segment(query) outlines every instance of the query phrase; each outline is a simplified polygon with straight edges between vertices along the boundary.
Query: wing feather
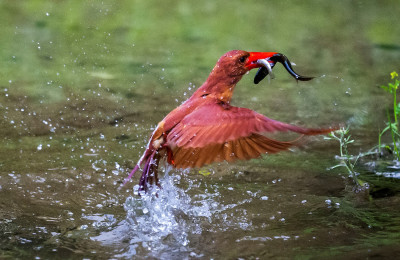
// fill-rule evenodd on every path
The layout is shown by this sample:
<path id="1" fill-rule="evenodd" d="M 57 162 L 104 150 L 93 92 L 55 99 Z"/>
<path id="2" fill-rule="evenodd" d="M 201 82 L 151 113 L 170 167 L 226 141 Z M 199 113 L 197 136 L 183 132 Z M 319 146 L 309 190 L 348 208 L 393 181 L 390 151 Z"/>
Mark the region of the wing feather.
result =
<path id="1" fill-rule="evenodd" d="M 231 141 L 220 144 L 211 144 L 201 148 L 197 147 L 196 148 L 190 147 L 176 147 L 172 150 L 174 158 L 175 166 L 177 168 L 189 168 L 198 167 L 215 162 L 220 162 L 225 160 L 229 162 L 237 160 L 246 160 L 254 158 L 257 158 L 263 154 L 268 153 L 275 153 L 286 150 L 297 144 L 292 142 L 283 142 L 271 139 L 259 134 L 254 134 L 248 137 L 244 137 Z"/>
<path id="2" fill-rule="evenodd" d="M 250 109 L 234 107 L 227 104 L 209 103 L 198 108 L 185 117 L 168 132 L 166 145 L 171 149 L 175 167 L 180 168 L 188 168 L 199 167 L 214 162 L 242 160 L 246 160 L 258 157 L 266 153 L 275 153 L 286 150 L 297 143 L 294 142 L 282 142 L 268 138 L 261 134 L 266 132 L 283 131 L 293 131 L 301 134 L 312 135 L 328 133 L 335 129 L 311 129 L 303 128 L 270 119 Z"/>
<path id="3" fill-rule="evenodd" d="M 303 128 L 273 120 L 247 108 L 234 107 L 226 104 L 222 105 L 217 103 L 209 103 L 197 109 L 185 117 L 168 133 L 167 140 L 169 147 L 175 147 L 175 146 L 188 148 L 205 147 L 216 143 L 220 144 L 231 141 L 257 133 L 273 132 L 278 131 L 291 131 L 306 135 L 327 134 L 335 129 L 311 129 Z M 243 149 L 247 149 L 245 144 L 243 144 Z"/>

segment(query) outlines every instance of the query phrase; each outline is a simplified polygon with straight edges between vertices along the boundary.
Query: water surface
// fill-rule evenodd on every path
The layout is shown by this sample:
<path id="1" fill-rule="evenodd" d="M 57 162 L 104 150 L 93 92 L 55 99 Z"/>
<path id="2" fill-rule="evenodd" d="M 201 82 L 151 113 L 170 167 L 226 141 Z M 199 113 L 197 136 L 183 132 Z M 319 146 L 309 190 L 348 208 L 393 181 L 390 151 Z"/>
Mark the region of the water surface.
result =
<path id="1" fill-rule="evenodd" d="M 400 71 L 400 31 L 396 24 L 399 8 L 397 1 L 305 2 L 294 4 L 289 1 L 266 1 L 256 2 L 228 1 L 188 3 L 177 1 L 74 1 L 62 2 L 40 1 L 0 1 L 1 40 L 0 118 L 0 258 L 10 259 L 105 258 L 217 259 L 320 258 L 391 258 L 399 255 L 400 226 L 398 166 L 389 155 L 365 157 L 357 166 L 361 178 L 370 184 L 371 189 L 357 192 L 345 168 L 327 170 L 337 164 L 338 144 L 319 137 L 311 137 L 304 146 L 294 151 L 232 164 L 222 163 L 188 171 L 163 169 L 162 189 L 141 197 L 134 195 L 137 177 L 119 192 L 117 188 L 139 158 L 155 125 L 171 110 L 190 96 L 205 79 L 219 57 L 229 49 L 283 52 L 294 62 L 298 73 L 318 77 L 311 82 L 295 82 L 279 64 L 274 70 L 276 78 L 256 85 L 251 84 L 255 71 L 244 77 L 235 90 L 233 105 L 251 108 L 272 118 L 291 123 L 312 127 L 348 124 L 355 143 L 351 147 L 351 153 L 365 152 L 376 145 L 379 130 L 385 127 L 386 111 L 391 99 L 378 87 L 390 81 L 389 73 L 394 70 Z"/>

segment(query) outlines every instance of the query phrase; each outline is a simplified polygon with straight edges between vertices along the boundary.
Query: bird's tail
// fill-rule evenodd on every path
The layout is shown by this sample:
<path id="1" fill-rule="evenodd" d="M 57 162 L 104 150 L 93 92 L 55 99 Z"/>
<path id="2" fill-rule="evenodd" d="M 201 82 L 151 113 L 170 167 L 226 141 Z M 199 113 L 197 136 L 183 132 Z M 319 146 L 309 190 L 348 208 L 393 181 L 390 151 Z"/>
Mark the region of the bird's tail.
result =
<path id="1" fill-rule="evenodd" d="M 159 186 L 158 171 L 158 166 L 160 159 L 160 155 L 156 149 L 147 159 L 144 164 L 144 166 L 140 180 L 139 185 L 139 192 L 143 191 L 147 192 L 149 187 L 148 188 L 148 184 L 152 185 L 155 184 Z"/>
<path id="2" fill-rule="evenodd" d="M 154 184 L 159 185 L 158 172 L 158 166 L 160 159 L 160 155 L 158 151 L 159 150 L 155 150 L 150 152 L 146 150 L 144 155 L 139 161 L 125 180 L 119 188 L 120 189 L 131 179 L 138 170 L 142 170 L 142 175 L 140 179 L 139 186 L 139 192 L 143 191 L 147 192 L 149 188 L 148 184 L 152 185 Z M 143 170 L 139 167 L 143 164 Z"/>
<path id="3" fill-rule="evenodd" d="M 290 128 L 289 130 L 305 135 L 321 135 L 328 134 L 335 131 L 339 129 L 339 127 L 325 128 L 303 128 L 294 126 L 291 130 Z"/>

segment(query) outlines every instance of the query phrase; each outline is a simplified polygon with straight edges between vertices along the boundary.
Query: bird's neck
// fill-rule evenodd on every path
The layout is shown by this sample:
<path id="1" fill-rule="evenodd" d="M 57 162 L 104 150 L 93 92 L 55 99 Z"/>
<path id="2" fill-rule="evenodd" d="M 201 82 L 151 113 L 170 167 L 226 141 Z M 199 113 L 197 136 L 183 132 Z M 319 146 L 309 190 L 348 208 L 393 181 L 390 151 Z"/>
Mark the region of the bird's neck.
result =
<path id="1" fill-rule="evenodd" d="M 193 95 L 199 96 L 203 96 L 208 95 L 209 97 L 213 97 L 224 102 L 229 103 L 232 97 L 235 86 L 239 82 L 243 75 L 235 76 L 229 76 L 223 73 L 219 73 L 214 69 L 209 76 L 205 82 Z"/>

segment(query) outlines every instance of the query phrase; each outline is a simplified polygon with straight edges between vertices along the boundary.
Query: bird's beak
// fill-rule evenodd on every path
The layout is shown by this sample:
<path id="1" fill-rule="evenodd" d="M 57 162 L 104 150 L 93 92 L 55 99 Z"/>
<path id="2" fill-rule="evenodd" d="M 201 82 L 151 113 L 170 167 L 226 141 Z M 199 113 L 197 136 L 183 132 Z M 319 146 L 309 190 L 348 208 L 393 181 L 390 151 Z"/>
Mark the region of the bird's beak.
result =
<path id="1" fill-rule="evenodd" d="M 249 70 L 256 68 L 260 68 L 259 69 L 256 74 L 254 79 L 254 83 L 257 84 L 262 80 L 268 75 L 272 76 L 272 69 L 278 61 L 282 64 L 289 73 L 291 75 L 297 80 L 303 81 L 307 81 L 313 79 L 313 77 L 302 76 L 294 72 L 293 67 L 292 69 L 291 63 L 286 56 L 280 53 L 272 52 L 250 52 L 250 55 L 247 61 L 246 66 Z"/>
<path id="2" fill-rule="evenodd" d="M 250 56 L 248 58 L 245 67 L 249 70 L 256 68 L 259 68 L 266 65 L 261 63 L 260 64 L 259 60 L 261 61 L 263 60 L 268 62 L 274 65 L 275 65 L 275 62 L 271 61 L 270 60 L 271 57 L 279 53 L 273 52 L 250 52 Z"/>

